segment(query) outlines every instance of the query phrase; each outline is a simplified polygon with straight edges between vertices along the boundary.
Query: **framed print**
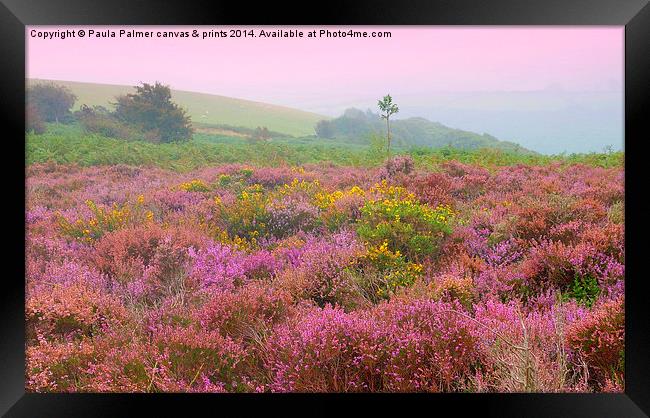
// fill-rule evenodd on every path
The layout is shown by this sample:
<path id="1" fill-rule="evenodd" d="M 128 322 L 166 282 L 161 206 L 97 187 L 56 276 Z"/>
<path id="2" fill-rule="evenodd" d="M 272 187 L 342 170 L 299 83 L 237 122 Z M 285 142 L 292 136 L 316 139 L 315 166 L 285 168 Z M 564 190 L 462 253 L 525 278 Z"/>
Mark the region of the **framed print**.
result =
<path id="1" fill-rule="evenodd" d="M 8 416 L 132 416 L 136 407 L 167 414 L 227 407 L 287 409 L 305 400 L 305 413 L 332 413 L 359 405 L 372 412 L 398 406 L 400 413 L 441 404 L 458 412 L 498 416 L 646 417 L 650 410 L 646 287 L 642 270 L 646 205 L 643 200 L 643 135 L 648 104 L 648 51 L 650 8 L 645 1 L 582 1 L 537 3 L 505 0 L 486 2 L 329 2 L 290 14 L 281 6 L 196 2 L 2 1 L 0 30 L 4 75 L 0 82 L 6 135 L 7 250 L 2 322 L 3 384 L 0 410 Z"/>

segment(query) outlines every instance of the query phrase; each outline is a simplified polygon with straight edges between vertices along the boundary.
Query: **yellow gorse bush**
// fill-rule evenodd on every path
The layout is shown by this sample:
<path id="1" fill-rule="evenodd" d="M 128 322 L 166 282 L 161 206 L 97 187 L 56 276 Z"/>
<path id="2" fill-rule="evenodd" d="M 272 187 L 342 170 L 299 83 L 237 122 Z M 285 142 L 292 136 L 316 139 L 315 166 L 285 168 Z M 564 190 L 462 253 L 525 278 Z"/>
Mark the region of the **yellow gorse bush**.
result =
<path id="1" fill-rule="evenodd" d="M 400 251 L 391 251 L 389 248 L 389 243 L 387 240 L 376 246 L 370 246 L 367 251 L 361 258 L 362 263 L 366 262 L 380 273 L 382 278 L 375 291 L 376 295 L 382 298 L 387 298 L 398 289 L 412 285 L 415 281 L 423 273 L 423 264 L 407 261 Z"/>
<path id="2" fill-rule="evenodd" d="M 384 277 L 385 285 L 377 290 L 378 296 L 387 298 L 400 288 L 411 286 L 421 274 L 424 266 L 421 264 L 408 262 L 401 268 L 392 270 Z"/>
<path id="3" fill-rule="evenodd" d="M 232 176 L 227 174 L 220 174 L 218 177 L 218 181 L 219 185 L 224 186 L 228 185 L 232 180 Z"/>
<path id="4" fill-rule="evenodd" d="M 367 256 L 370 260 L 375 261 L 386 261 L 390 262 L 398 259 L 402 256 L 399 250 L 393 252 L 388 249 L 388 242 L 386 239 L 381 245 L 377 246 L 371 246 L 367 251 Z"/>
<path id="5" fill-rule="evenodd" d="M 370 189 L 370 194 L 375 195 L 377 199 L 369 199 L 367 202 L 374 210 L 398 221 L 404 216 L 410 214 L 416 214 L 427 222 L 447 223 L 456 214 L 449 205 L 439 205 L 434 208 L 428 206 L 417 201 L 415 195 L 403 187 L 399 186 L 389 185 L 386 180 L 382 180 Z"/>
<path id="6" fill-rule="evenodd" d="M 331 207 L 338 201 L 346 197 L 352 196 L 356 196 L 365 197 L 366 194 L 364 190 L 357 186 L 353 186 L 353 187 L 346 191 L 342 191 L 338 190 L 330 193 L 326 192 L 321 192 L 317 193 L 314 197 L 315 205 L 322 210 L 327 209 Z"/>
<path id="7" fill-rule="evenodd" d="M 263 186 L 259 184 L 254 184 L 247 187 L 240 193 L 238 197 L 240 200 L 247 201 L 256 200 L 260 201 L 264 200 L 263 197 L 265 191 Z"/>
<path id="8" fill-rule="evenodd" d="M 378 196 L 378 199 L 390 199 L 408 201 L 412 202 L 416 200 L 415 195 L 411 193 L 405 188 L 400 186 L 391 185 L 390 186 L 386 180 L 382 180 L 380 183 L 376 183 L 373 187 L 370 188 L 369 193 L 372 195 Z"/>
<path id="9" fill-rule="evenodd" d="M 321 190 L 321 186 L 318 180 L 311 181 L 299 180 L 294 178 L 291 183 L 280 186 L 277 191 L 278 195 L 282 196 L 292 194 L 298 192 L 303 192 L 310 196 L 317 193 Z"/>
<path id="10" fill-rule="evenodd" d="M 406 255 L 409 260 L 415 252 L 424 254 L 431 249 L 454 216 L 451 207 L 441 205 L 433 208 L 416 200 L 415 196 L 403 187 L 388 184 L 385 180 L 366 190 L 356 185 L 345 190 L 326 191 L 318 180 L 311 181 L 295 178 L 290 182 L 279 186 L 272 190 L 267 190 L 260 184 L 249 185 L 240 190 L 234 203 L 225 205 L 219 196 L 212 197 L 217 211 L 214 227 L 227 230 L 229 237 L 239 236 L 248 241 L 257 240 L 271 233 L 271 215 L 279 210 L 286 210 L 292 203 L 292 198 L 298 195 L 309 198 L 312 205 L 319 209 L 319 222 L 331 230 L 335 229 L 345 222 L 355 222 L 361 215 L 361 223 L 356 226 L 363 239 L 371 243 L 369 256 L 380 257 L 381 251 L 392 250 L 399 257 Z M 348 199 L 342 206 L 337 203 L 343 199 Z M 193 188 L 199 187 L 195 180 Z"/>
<path id="11" fill-rule="evenodd" d="M 445 235 L 451 232 L 451 225 L 455 215 L 451 207 L 446 205 L 440 205 L 435 208 L 420 202 L 405 187 L 390 185 L 385 180 L 374 185 L 369 191 L 370 199 L 366 200 L 360 211 L 361 216 L 357 226 L 357 232 L 361 238 L 373 245 L 377 245 L 388 242 L 388 248 L 394 251 L 400 250 L 408 260 L 418 261 L 435 255 L 442 239 Z"/>
<path id="12" fill-rule="evenodd" d="M 58 221 L 58 225 L 61 232 L 65 235 L 90 243 L 107 233 L 120 229 L 130 224 L 147 221 L 152 222 L 154 216 L 152 211 L 143 211 L 144 196 L 140 195 L 136 198 L 136 202 L 133 206 L 127 203 L 121 206 L 114 203 L 111 209 L 106 209 L 99 206 L 91 200 L 86 200 L 85 203 L 92 213 L 92 217 L 87 220 L 81 219 L 71 222 L 59 214 Z"/>
<path id="13" fill-rule="evenodd" d="M 217 234 L 216 239 L 220 242 L 240 251 L 247 252 L 257 249 L 258 246 L 257 239 L 254 237 L 259 235 L 254 231 L 250 234 L 255 236 L 249 239 L 241 237 L 237 235 L 231 237 L 228 232 L 222 230 Z"/>
<path id="14" fill-rule="evenodd" d="M 210 187 L 203 180 L 195 179 L 188 182 L 181 183 L 178 187 L 182 190 L 189 192 L 205 192 L 210 191 Z"/>
<path id="15" fill-rule="evenodd" d="M 220 196 L 213 197 L 215 215 L 212 220 L 205 225 L 205 229 L 210 230 L 217 240 L 232 245 L 241 250 L 255 248 L 257 244 L 257 238 L 266 234 L 266 210 L 268 202 L 268 197 L 263 186 L 259 184 L 254 184 L 247 187 L 239 193 L 234 203 L 225 205 Z"/>
<path id="16" fill-rule="evenodd" d="M 369 215 L 381 215 L 385 217 L 387 221 L 392 220 L 399 222 L 402 218 L 410 216 L 415 216 L 429 223 L 436 223 L 443 224 L 447 223 L 454 217 L 455 213 L 451 207 L 447 205 L 439 205 L 434 208 L 409 200 L 387 199 L 381 200 L 369 200 L 364 210 Z"/>

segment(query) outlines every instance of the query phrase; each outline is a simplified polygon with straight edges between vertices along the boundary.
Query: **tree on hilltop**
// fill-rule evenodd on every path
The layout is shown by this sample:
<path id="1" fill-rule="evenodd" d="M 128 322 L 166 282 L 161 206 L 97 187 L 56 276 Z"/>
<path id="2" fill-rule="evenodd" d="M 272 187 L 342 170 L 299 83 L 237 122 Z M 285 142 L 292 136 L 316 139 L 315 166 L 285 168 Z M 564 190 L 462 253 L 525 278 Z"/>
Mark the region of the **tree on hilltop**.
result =
<path id="1" fill-rule="evenodd" d="M 160 142 L 185 141 L 191 138 L 193 131 L 190 118 L 183 109 L 171 100 L 171 88 L 158 82 L 154 84 L 143 83 L 139 86 L 134 86 L 137 92 L 117 97 L 114 114 L 117 119 L 126 124 L 131 125 L 145 132 L 151 137 Z"/>

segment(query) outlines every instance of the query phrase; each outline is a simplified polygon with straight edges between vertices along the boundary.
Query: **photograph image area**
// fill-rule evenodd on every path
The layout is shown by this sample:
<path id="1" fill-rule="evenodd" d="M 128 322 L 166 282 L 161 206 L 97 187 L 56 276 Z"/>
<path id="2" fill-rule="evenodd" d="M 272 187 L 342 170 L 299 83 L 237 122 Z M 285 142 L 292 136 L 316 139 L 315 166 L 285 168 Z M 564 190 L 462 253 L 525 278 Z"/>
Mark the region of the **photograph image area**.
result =
<path id="1" fill-rule="evenodd" d="M 624 97 L 624 27 L 246 26 L 26 26 L 25 387 L 27 392 L 473 392 L 625 392 Z"/>

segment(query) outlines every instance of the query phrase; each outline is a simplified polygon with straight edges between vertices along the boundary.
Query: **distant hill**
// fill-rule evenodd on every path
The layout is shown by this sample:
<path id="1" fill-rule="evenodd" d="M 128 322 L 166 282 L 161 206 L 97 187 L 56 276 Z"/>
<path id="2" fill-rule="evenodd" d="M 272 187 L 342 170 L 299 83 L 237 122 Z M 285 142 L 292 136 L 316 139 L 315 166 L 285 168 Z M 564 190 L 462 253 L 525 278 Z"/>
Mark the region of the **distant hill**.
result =
<path id="1" fill-rule="evenodd" d="M 393 139 L 393 144 L 398 147 L 423 147 L 440 148 L 449 146 L 462 149 L 495 148 L 510 151 L 533 153 L 513 142 L 501 141 L 488 134 L 480 134 L 453 128 L 419 117 L 410 117 L 412 118 L 391 120 L 391 135 Z M 369 110 L 365 112 L 354 107 L 346 110 L 341 117 L 322 121 L 317 124 L 316 131 L 317 136 L 321 138 L 342 139 L 354 142 L 361 141 L 367 141 L 372 132 L 385 135 L 386 124 L 379 115 Z"/>
<path id="2" fill-rule="evenodd" d="M 209 94 L 176 90 L 172 90 L 172 99 L 187 110 L 193 122 L 203 125 L 227 125 L 254 129 L 258 126 L 265 126 L 270 130 L 296 136 L 306 136 L 314 134 L 314 127 L 317 122 L 328 117 L 287 107 Z M 28 84 L 40 82 L 51 82 L 68 87 L 77 97 L 76 110 L 83 104 L 108 106 L 115 101 L 116 96 L 134 92 L 134 88 L 130 86 L 51 80 L 27 79 Z"/>

